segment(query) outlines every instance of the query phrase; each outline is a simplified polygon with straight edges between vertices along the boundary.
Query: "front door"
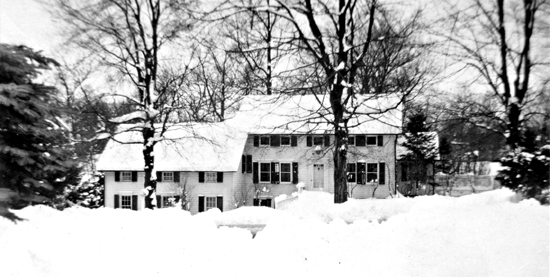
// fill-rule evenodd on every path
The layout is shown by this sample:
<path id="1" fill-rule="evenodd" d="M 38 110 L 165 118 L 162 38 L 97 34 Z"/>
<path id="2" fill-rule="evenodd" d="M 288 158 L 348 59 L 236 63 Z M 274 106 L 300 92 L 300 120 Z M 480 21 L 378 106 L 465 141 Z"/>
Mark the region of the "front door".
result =
<path id="1" fill-rule="evenodd" d="M 323 190 L 324 188 L 324 165 L 322 164 L 314 164 L 313 169 L 313 186 L 314 190 Z"/>

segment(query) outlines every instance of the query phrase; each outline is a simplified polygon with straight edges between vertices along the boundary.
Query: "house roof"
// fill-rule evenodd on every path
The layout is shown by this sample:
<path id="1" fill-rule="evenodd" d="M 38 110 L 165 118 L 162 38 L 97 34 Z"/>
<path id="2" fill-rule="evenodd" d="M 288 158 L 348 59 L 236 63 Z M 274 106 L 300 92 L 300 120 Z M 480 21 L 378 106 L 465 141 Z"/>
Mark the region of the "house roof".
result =
<path id="1" fill-rule="evenodd" d="M 294 96 L 278 95 L 263 96 L 256 95 L 243 97 L 238 113 L 237 111 L 233 118 L 229 119 L 228 123 L 239 127 L 246 132 L 253 134 L 263 134 L 267 133 L 280 134 L 302 134 L 311 133 L 316 134 L 333 133 L 333 126 L 326 123 L 334 120 L 330 110 L 329 95 L 298 95 Z M 357 95 L 346 105 L 349 110 L 355 107 L 355 113 L 351 118 L 348 124 L 350 134 L 400 134 L 402 121 L 402 105 L 399 97 L 393 96 L 367 95 Z"/>
<path id="2" fill-rule="evenodd" d="M 202 124 L 176 124 L 170 126 L 164 135 L 164 139 L 158 142 L 154 149 L 156 171 L 237 171 L 246 142 L 247 134 L 233 130 L 230 126 L 224 123 L 216 123 Z M 140 130 L 123 131 L 129 129 L 130 125 L 122 125 L 118 128 L 121 132 L 115 135 L 107 144 L 97 163 L 97 169 L 101 171 L 113 171 L 117 170 L 142 171 L 144 166 L 142 136 Z"/>
<path id="3" fill-rule="evenodd" d="M 405 135 L 399 135 L 397 141 L 396 151 L 396 155 L 397 159 L 401 159 L 406 155 L 411 153 L 409 149 L 402 145 L 406 142 L 406 138 Z M 427 135 L 431 138 L 430 143 L 434 148 L 435 153 L 436 153 L 435 157 L 436 161 L 440 159 L 439 148 L 439 137 L 437 132 L 422 132 L 422 134 L 426 134 Z"/>

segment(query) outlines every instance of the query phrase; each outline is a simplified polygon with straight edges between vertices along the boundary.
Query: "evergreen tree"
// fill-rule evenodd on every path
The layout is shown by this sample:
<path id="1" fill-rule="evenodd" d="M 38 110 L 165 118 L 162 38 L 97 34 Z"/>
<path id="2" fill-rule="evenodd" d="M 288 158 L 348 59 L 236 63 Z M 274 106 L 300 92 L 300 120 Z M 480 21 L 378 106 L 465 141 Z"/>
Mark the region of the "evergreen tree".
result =
<path id="1" fill-rule="evenodd" d="M 50 203 L 55 196 L 61 194 L 67 184 L 78 183 L 79 168 L 73 158 L 74 153 L 59 115 L 53 100 L 55 88 L 35 82 L 41 71 L 49 69 L 50 65 L 58 64 L 53 60 L 27 47 L 0 44 L 0 188 L 7 189 L 11 192 L 10 199 L 3 199 L 5 203 L 0 203 L 1 207 L 20 208 L 33 203 Z"/>
<path id="2" fill-rule="evenodd" d="M 415 187 L 418 188 L 418 183 L 426 183 L 428 178 L 428 167 L 433 164 L 437 154 L 437 149 L 434 143 L 433 135 L 429 133 L 430 130 L 428 125 L 426 124 L 427 116 L 423 111 L 415 111 L 408 116 L 408 119 L 405 136 L 406 140 L 402 145 L 408 149 L 408 153 L 400 158 L 406 162 L 401 164 L 403 166 L 407 166 L 407 172 L 409 179 L 415 182 Z"/>

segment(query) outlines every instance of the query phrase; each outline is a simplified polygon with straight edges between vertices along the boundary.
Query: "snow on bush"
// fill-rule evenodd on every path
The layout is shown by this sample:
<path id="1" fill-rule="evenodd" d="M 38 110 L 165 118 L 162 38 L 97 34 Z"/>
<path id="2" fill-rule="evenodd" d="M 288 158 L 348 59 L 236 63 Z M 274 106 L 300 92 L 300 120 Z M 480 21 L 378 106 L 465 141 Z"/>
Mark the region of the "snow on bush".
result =
<path id="1" fill-rule="evenodd" d="M 28 220 L 15 223 L 0 217 L 0 276 L 258 276 L 542 276 L 549 276 L 549 209 L 534 200 L 518 201 L 514 193 L 505 189 L 457 198 L 438 196 L 376 200 L 351 200 L 343 204 L 332 204 L 332 194 L 305 191 L 284 210 L 275 210 L 264 207 L 245 207 L 223 213 L 215 209 L 193 216 L 187 212 L 174 208 L 138 212 L 127 210 L 71 208 L 61 211 L 43 206 L 28 207 L 15 213 Z M 238 224 L 266 224 L 254 239 L 248 230 L 222 226 Z"/>

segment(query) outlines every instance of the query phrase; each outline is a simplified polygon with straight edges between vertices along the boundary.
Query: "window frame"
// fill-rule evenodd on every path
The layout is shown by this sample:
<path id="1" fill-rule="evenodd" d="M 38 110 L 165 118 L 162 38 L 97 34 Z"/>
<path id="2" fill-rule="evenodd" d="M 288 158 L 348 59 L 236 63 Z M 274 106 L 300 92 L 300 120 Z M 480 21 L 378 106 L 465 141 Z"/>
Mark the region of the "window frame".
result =
<path id="1" fill-rule="evenodd" d="M 262 146 L 270 146 L 271 144 L 271 137 L 269 136 L 264 136 L 260 135 L 259 140 L 259 144 L 260 148 Z M 268 143 L 263 143 L 264 138 L 267 142 Z"/>
<path id="2" fill-rule="evenodd" d="M 207 171 L 204 174 L 204 183 L 217 183 L 217 172 L 213 172 Z"/>
<path id="3" fill-rule="evenodd" d="M 367 146 L 377 146 L 378 139 L 377 136 L 366 136 L 365 141 L 366 139 L 365 144 Z M 369 139 L 374 139 L 374 143 L 369 143 Z"/>
<path id="4" fill-rule="evenodd" d="M 379 164 L 377 163 L 366 163 L 365 178 L 365 183 L 378 183 L 379 179 Z M 376 174 L 376 179 L 375 177 L 374 181 L 370 181 L 368 177 L 369 175 L 370 174 Z M 375 171 L 369 171 L 369 165 L 375 165 Z"/>
<path id="5" fill-rule="evenodd" d="M 211 209 L 216 208 L 217 208 L 217 197 L 215 196 L 205 196 L 204 199 L 204 210 L 205 212 Z M 209 202 L 212 202 L 213 199 L 213 206 L 209 207 Z"/>
<path id="6" fill-rule="evenodd" d="M 174 182 L 174 172 L 170 171 L 163 171 L 162 174 L 162 181 L 165 182 Z M 170 178 L 167 178 L 167 176 L 170 176 Z"/>
<path id="7" fill-rule="evenodd" d="M 279 165 L 280 183 L 292 183 L 292 162 L 280 162 Z M 288 181 L 283 181 L 283 174 L 288 174 Z M 288 171 L 283 171 L 283 165 L 288 165 Z"/>
<path id="8" fill-rule="evenodd" d="M 120 209 L 127 209 L 132 210 L 132 195 L 120 195 Z"/>
<path id="9" fill-rule="evenodd" d="M 324 144 L 324 137 L 322 136 L 313 136 L 312 139 L 312 145 L 315 146 L 323 146 Z M 316 141 L 319 142 L 321 143 L 316 143 Z"/>
<path id="10" fill-rule="evenodd" d="M 259 173 L 259 182 L 262 183 L 270 183 L 271 181 L 271 162 L 259 162 L 258 175 Z M 268 171 L 262 171 L 262 165 L 267 165 Z M 267 174 L 268 179 L 267 180 L 263 180 L 262 175 L 263 174 Z"/>
<path id="11" fill-rule="evenodd" d="M 132 182 L 132 172 L 130 171 L 121 171 L 120 174 L 120 181 L 123 182 Z"/>
<path id="12" fill-rule="evenodd" d="M 289 136 L 280 136 L 280 146 L 291 146 L 291 137 Z M 284 144 L 283 141 L 283 139 L 288 139 L 288 144 Z"/>
<path id="13" fill-rule="evenodd" d="M 355 146 L 355 136 L 353 135 L 348 135 L 348 146 Z M 350 142 L 353 141 L 353 143 Z"/>

